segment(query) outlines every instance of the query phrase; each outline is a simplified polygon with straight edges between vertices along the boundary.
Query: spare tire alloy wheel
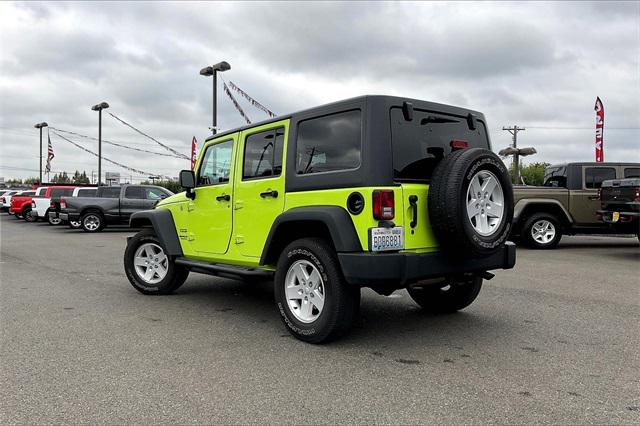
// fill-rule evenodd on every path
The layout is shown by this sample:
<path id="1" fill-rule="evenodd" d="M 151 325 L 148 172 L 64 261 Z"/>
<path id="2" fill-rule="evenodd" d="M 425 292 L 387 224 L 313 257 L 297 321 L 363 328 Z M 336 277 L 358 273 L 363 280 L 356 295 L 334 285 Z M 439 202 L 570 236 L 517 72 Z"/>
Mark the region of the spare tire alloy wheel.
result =
<path id="1" fill-rule="evenodd" d="M 474 175 L 468 187 L 467 194 L 467 214 L 470 222 L 478 234 L 485 236 L 490 236 L 498 230 L 502 221 L 504 214 L 504 196 L 502 188 L 496 176 L 489 171 L 481 170 Z"/>
<path id="2" fill-rule="evenodd" d="M 542 219 L 537 221 L 532 225 L 531 230 L 531 236 L 533 240 L 542 245 L 548 244 L 552 242 L 556 236 L 556 229 L 553 223 L 545 219 Z"/>
<path id="3" fill-rule="evenodd" d="M 94 213 L 89 213 L 82 218 L 82 226 L 85 231 L 90 232 L 95 232 L 100 230 L 102 224 L 102 220 L 98 214 Z"/>
<path id="4" fill-rule="evenodd" d="M 470 148 L 455 151 L 444 158 L 437 166 L 433 173 L 428 195 L 429 216 L 434 234 L 443 251 L 456 257 L 463 256 L 477 257 L 490 255 L 498 250 L 507 239 L 510 233 L 513 216 L 513 191 L 507 169 L 501 159 L 490 150 L 479 148 Z"/>
<path id="5" fill-rule="evenodd" d="M 163 250 L 160 246 L 154 243 L 145 243 L 138 248 L 134 256 L 134 263 L 135 271 L 139 279 L 148 284 L 156 284 L 163 280 L 167 274 L 168 270 L 168 259 Z"/>

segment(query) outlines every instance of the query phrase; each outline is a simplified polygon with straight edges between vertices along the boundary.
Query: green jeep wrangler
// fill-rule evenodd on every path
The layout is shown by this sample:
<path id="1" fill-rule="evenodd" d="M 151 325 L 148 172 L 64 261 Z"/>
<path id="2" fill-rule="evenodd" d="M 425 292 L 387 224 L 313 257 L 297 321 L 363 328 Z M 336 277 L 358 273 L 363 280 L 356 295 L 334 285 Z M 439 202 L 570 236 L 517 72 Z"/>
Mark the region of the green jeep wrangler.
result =
<path id="1" fill-rule="evenodd" d="M 359 310 L 360 287 L 369 287 L 384 296 L 405 287 L 413 300 L 427 311 L 440 313 L 457 311 L 471 304 L 479 293 L 483 280 L 493 277 L 489 270 L 513 268 L 515 261 L 515 246 L 507 241 L 513 217 L 513 191 L 504 163 L 491 151 L 485 118 L 480 112 L 417 100 L 384 96 L 362 96 L 287 115 L 211 136 L 204 144 L 194 171 L 182 170 L 179 182 L 186 191 L 160 201 L 154 209 L 133 214 L 129 225 L 144 228 L 127 242 L 123 265 L 130 283 L 143 294 L 170 294 L 182 285 L 190 271 L 253 281 L 273 278 L 276 305 L 287 328 L 296 338 L 315 343 L 331 340 L 347 332 Z"/>

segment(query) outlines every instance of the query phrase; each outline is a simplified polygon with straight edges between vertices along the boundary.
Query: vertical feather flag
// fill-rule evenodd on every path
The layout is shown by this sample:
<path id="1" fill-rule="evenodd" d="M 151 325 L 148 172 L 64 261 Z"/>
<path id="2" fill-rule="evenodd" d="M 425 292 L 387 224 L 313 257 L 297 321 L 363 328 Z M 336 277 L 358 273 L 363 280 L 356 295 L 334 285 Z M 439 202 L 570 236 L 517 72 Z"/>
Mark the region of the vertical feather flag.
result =
<path id="1" fill-rule="evenodd" d="M 596 162 L 604 162 L 604 140 L 603 136 L 604 130 L 604 107 L 602 102 L 598 96 L 595 103 L 596 121 L 595 146 L 595 152 Z"/>
<path id="2" fill-rule="evenodd" d="M 194 170 L 196 162 L 197 156 L 197 141 L 195 137 L 196 136 L 193 136 L 191 148 L 191 169 Z"/>
<path id="3" fill-rule="evenodd" d="M 45 169 L 46 173 L 49 173 L 51 169 L 51 160 L 55 157 L 50 137 L 50 136 L 49 132 L 47 136 L 48 138 L 48 150 L 46 167 Z"/>

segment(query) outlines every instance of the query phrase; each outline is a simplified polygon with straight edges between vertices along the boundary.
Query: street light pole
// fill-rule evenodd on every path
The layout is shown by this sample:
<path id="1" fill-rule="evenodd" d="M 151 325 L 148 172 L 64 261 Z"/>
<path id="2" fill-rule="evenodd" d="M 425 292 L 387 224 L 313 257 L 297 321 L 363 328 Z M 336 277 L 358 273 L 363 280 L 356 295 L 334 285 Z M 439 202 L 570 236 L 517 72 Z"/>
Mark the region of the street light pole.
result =
<path id="1" fill-rule="evenodd" d="M 98 132 L 98 140 L 99 144 L 98 149 L 98 180 L 97 185 L 100 186 L 101 184 L 101 161 L 102 157 L 101 150 L 101 127 L 102 129 L 101 120 L 102 109 L 110 108 L 107 102 L 103 102 L 95 105 L 91 108 L 94 111 L 98 111 L 99 115 Z"/>
<path id="2" fill-rule="evenodd" d="M 39 129 L 40 136 L 40 140 L 39 171 L 39 184 L 42 184 L 42 160 L 43 156 L 42 137 L 42 131 L 43 127 L 47 127 L 49 125 L 45 122 L 35 124 L 34 127 Z"/>
<path id="3" fill-rule="evenodd" d="M 217 129 L 217 72 L 223 72 L 228 70 L 231 68 L 229 63 L 222 61 L 222 62 L 201 69 L 200 74 L 207 77 L 212 76 L 213 89 L 212 92 L 213 97 L 212 106 L 212 132 L 215 136 Z"/>

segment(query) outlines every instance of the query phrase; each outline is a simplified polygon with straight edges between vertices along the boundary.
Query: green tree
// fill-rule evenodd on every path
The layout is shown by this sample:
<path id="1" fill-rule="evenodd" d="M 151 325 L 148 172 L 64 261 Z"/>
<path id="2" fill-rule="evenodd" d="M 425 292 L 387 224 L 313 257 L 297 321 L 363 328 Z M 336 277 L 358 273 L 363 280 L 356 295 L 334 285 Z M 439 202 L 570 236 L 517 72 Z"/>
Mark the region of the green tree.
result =
<path id="1" fill-rule="evenodd" d="M 23 180 L 23 184 L 35 184 L 40 183 L 38 178 L 36 177 L 31 177 Z"/>
<path id="2" fill-rule="evenodd" d="M 51 181 L 53 183 L 71 183 L 71 179 L 69 177 L 66 172 L 62 172 L 62 174 L 55 174 Z"/>
<path id="3" fill-rule="evenodd" d="M 535 186 L 539 186 L 543 185 L 544 181 L 544 175 L 545 169 L 551 164 L 544 162 L 534 162 L 536 163 L 525 164 L 521 163 L 520 170 L 520 174 L 526 185 Z M 512 180 L 512 182 L 515 177 L 514 168 L 513 162 L 509 168 L 509 172 Z M 517 183 L 521 185 L 521 182 Z"/>
<path id="4" fill-rule="evenodd" d="M 78 170 L 76 170 L 72 179 L 73 183 L 78 184 L 89 184 L 90 182 L 89 178 L 87 176 L 85 171 L 84 170 L 81 174 Z"/>
<path id="5" fill-rule="evenodd" d="M 8 179 L 6 182 L 7 185 L 19 185 L 23 183 L 22 179 Z"/>
<path id="6" fill-rule="evenodd" d="M 156 180 L 154 185 L 151 181 L 146 180 L 148 181 L 144 181 L 140 184 L 147 185 L 152 185 L 160 186 L 165 188 L 174 193 L 178 193 L 183 192 L 183 190 L 180 186 L 178 181 L 172 180 Z"/>

